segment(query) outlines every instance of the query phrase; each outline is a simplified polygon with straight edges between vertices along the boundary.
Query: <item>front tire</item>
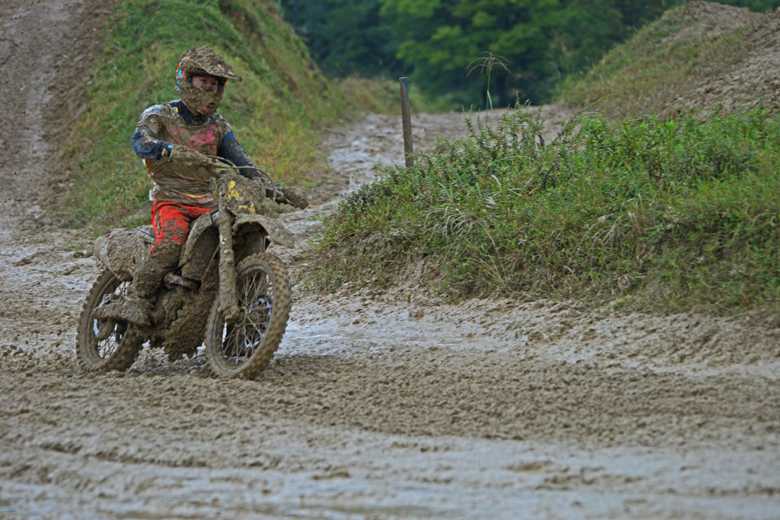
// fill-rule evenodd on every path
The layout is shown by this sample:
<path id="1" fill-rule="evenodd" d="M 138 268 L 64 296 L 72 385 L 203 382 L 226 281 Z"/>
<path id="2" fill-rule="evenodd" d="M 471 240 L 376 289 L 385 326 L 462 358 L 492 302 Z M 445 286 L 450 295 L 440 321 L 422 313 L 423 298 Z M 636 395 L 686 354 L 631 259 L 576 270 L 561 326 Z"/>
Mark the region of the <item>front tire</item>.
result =
<path id="1" fill-rule="evenodd" d="M 291 291 L 287 270 L 283 262 L 274 255 L 265 252 L 251 255 L 237 265 L 237 289 L 240 317 L 234 324 L 226 324 L 219 307 L 218 297 L 214 303 L 208 318 L 205 340 L 206 354 L 211 370 L 219 377 L 252 379 L 268 365 L 274 353 L 278 348 L 285 331 L 291 306 Z"/>
<path id="2" fill-rule="evenodd" d="M 110 270 L 103 270 L 93 284 L 84 303 L 79 320 L 76 351 L 78 362 L 83 369 L 90 371 L 125 371 L 134 363 L 143 345 L 143 338 L 136 333 L 135 328 L 124 321 L 102 321 L 93 318 L 93 312 L 113 296 L 117 296 L 125 292 L 130 282 L 122 282 Z"/>

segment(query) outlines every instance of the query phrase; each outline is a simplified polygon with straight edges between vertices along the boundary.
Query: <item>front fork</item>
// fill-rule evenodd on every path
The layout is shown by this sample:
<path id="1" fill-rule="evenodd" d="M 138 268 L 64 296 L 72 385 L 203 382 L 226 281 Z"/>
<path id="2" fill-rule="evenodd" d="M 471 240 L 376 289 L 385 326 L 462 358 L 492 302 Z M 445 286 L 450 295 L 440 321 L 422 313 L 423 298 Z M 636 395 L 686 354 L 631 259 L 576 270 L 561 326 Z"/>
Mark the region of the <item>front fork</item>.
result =
<path id="1" fill-rule="evenodd" d="M 233 244 L 233 216 L 225 208 L 220 208 L 218 218 L 220 257 L 219 264 L 219 309 L 227 323 L 234 323 L 239 319 L 240 311 L 238 303 L 235 258 Z"/>

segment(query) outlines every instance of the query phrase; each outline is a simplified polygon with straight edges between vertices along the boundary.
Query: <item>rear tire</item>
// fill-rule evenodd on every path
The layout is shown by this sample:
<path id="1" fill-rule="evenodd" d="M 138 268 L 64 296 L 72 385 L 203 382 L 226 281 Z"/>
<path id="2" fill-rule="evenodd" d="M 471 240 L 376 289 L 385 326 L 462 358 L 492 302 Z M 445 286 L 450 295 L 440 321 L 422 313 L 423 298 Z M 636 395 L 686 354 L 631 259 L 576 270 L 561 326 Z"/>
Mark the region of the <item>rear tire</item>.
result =
<path id="1" fill-rule="evenodd" d="M 208 319 L 205 338 L 206 354 L 212 372 L 223 378 L 253 378 L 268 365 L 274 353 L 278 348 L 285 331 L 291 306 L 291 293 L 289 279 L 286 267 L 282 261 L 274 255 L 265 252 L 251 255 L 237 265 L 237 292 L 241 317 L 236 323 L 228 325 L 219 309 L 218 297 L 214 302 Z"/>
<path id="2" fill-rule="evenodd" d="M 112 321 L 108 323 L 93 318 L 92 313 L 112 295 L 120 293 L 130 283 L 120 281 L 110 270 L 104 270 L 99 275 L 89 291 L 81 312 L 78 328 L 76 353 L 79 364 L 84 369 L 90 371 L 125 371 L 134 363 L 143 345 L 143 338 L 136 332 L 135 327 L 124 321 Z M 104 340 L 98 340 L 97 336 L 103 326 L 111 328 Z"/>

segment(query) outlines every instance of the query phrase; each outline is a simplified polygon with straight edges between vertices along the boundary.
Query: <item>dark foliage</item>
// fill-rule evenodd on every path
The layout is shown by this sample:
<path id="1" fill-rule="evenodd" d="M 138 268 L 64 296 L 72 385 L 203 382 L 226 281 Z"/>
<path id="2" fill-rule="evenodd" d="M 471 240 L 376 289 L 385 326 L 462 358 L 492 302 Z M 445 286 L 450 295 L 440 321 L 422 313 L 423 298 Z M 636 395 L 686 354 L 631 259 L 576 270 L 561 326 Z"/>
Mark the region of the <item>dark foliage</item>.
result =
<path id="1" fill-rule="evenodd" d="M 448 100 L 451 104 L 477 107 L 513 105 L 517 100 L 537 103 L 548 100 L 560 79 L 589 68 L 608 50 L 628 37 L 638 27 L 660 16 L 666 9 L 681 4 L 684 0 L 649 0 L 642 2 L 627 0 L 531 0 L 520 2 L 508 0 L 281 0 L 286 15 L 307 41 L 315 58 L 326 72 L 337 76 L 352 75 L 390 77 L 407 73 L 432 96 Z M 764 10 L 780 7 L 780 0 L 724 0 L 723 3 Z"/>

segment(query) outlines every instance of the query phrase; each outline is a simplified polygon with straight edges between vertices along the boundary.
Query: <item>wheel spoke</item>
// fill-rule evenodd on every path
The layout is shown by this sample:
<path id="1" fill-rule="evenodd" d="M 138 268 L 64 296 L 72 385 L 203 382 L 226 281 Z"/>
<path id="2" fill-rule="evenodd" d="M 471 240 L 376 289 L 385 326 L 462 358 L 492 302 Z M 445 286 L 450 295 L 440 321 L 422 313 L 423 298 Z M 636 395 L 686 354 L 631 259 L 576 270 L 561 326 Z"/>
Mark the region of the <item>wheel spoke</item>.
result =
<path id="1" fill-rule="evenodd" d="M 223 342 L 221 350 L 224 359 L 232 365 L 239 366 L 251 358 L 255 351 L 262 343 L 271 315 L 271 298 L 269 294 L 268 274 L 262 271 L 254 271 L 239 279 L 239 304 L 242 311 L 241 319 L 236 323 L 231 325 L 223 324 Z"/>
<path id="2" fill-rule="evenodd" d="M 95 351 L 101 359 L 108 359 L 118 350 L 125 336 L 127 329 L 127 324 L 124 322 L 114 322 L 111 331 L 102 340 L 98 340 L 97 336 L 103 326 L 104 322 L 93 318 L 91 330 Z M 120 282 L 117 280 L 115 287 L 108 287 L 105 294 L 102 298 L 99 306 L 104 305 L 111 301 L 112 299 L 125 297 L 129 286 L 129 282 Z"/>

